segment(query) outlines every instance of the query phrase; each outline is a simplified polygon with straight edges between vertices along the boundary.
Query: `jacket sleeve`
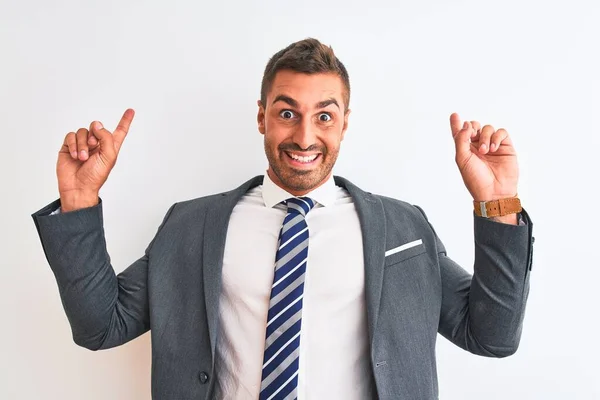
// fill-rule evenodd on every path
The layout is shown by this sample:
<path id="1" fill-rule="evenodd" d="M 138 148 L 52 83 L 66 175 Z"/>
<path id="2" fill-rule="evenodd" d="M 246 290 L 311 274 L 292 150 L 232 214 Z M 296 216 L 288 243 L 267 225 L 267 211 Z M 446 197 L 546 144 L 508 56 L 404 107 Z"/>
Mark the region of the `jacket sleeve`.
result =
<path id="1" fill-rule="evenodd" d="M 135 338 L 149 330 L 149 315 L 147 285 L 148 258 L 153 244 L 170 215 L 175 205 L 169 209 L 156 235 L 147 248 L 144 255 L 119 274 L 115 275 L 106 246 L 103 224 L 102 201 L 96 206 L 70 212 L 51 215 L 60 205 L 60 200 L 57 200 L 32 215 L 46 257 L 56 279 L 62 303 L 70 324 L 75 343 L 91 350 L 105 349 L 121 345 Z"/>
<path id="2" fill-rule="evenodd" d="M 474 215 L 474 231 L 475 247 L 474 272 L 472 276 L 449 257 L 442 242 L 434 231 L 440 268 L 442 291 L 442 302 L 438 332 L 458 346 L 475 354 L 491 357 L 505 357 L 515 353 L 520 341 L 526 302 L 528 297 L 530 272 L 532 266 L 533 224 L 525 210 L 520 214 L 525 223 L 520 225 L 504 224 Z"/>

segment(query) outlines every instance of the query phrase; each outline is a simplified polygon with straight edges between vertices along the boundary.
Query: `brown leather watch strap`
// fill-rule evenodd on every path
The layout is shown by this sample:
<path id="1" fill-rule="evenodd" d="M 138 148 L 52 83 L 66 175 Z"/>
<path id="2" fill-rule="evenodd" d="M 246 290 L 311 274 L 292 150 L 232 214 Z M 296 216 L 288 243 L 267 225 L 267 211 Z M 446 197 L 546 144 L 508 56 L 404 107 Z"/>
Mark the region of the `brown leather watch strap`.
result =
<path id="1" fill-rule="evenodd" d="M 474 211 L 477 216 L 489 218 L 492 217 L 502 216 L 515 213 L 518 213 L 522 211 L 521 203 L 519 197 L 510 197 L 512 198 L 507 198 L 484 202 L 474 201 Z"/>

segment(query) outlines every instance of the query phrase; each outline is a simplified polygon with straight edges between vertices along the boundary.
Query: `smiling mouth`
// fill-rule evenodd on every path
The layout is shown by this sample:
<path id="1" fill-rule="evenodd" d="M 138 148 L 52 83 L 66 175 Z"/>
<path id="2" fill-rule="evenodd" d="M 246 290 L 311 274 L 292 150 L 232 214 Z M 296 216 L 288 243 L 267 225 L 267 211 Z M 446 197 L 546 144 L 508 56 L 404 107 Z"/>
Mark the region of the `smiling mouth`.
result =
<path id="1" fill-rule="evenodd" d="M 321 155 L 320 153 L 313 154 L 304 156 L 294 153 L 292 153 L 285 151 L 284 152 L 288 157 L 291 160 L 295 163 L 301 164 L 304 165 L 309 165 L 315 162 Z"/>

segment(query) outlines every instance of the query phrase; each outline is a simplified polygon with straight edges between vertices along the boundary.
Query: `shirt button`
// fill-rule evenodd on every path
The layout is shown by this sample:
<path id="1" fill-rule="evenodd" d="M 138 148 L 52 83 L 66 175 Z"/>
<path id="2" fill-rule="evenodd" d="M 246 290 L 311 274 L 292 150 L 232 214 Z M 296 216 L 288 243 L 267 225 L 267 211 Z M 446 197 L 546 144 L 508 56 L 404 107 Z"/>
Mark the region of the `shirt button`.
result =
<path id="1" fill-rule="evenodd" d="M 208 374 L 203 371 L 201 373 L 200 371 L 199 377 L 200 383 L 204 384 L 208 382 L 209 378 Z"/>

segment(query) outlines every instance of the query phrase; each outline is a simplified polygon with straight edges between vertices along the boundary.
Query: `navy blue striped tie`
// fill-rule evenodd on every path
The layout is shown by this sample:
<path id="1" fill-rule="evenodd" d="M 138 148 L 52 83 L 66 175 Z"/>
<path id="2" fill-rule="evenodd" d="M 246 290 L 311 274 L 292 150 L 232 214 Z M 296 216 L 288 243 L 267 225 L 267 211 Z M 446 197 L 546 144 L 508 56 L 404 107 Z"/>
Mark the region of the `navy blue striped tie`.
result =
<path id="1" fill-rule="evenodd" d="M 297 398 L 300 336 L 304 284 L 308 253 L 309 230 L 304 216 L 314 207 L 314 201 L 306 197 L 299 198 L 290 198 L 286 202 L 288 209 L 279 237 L 278 248 L 276 254 L 275 269 L 267 321 L 266 336 L 262 373 L 260 400 L 293 400 Z"/>

